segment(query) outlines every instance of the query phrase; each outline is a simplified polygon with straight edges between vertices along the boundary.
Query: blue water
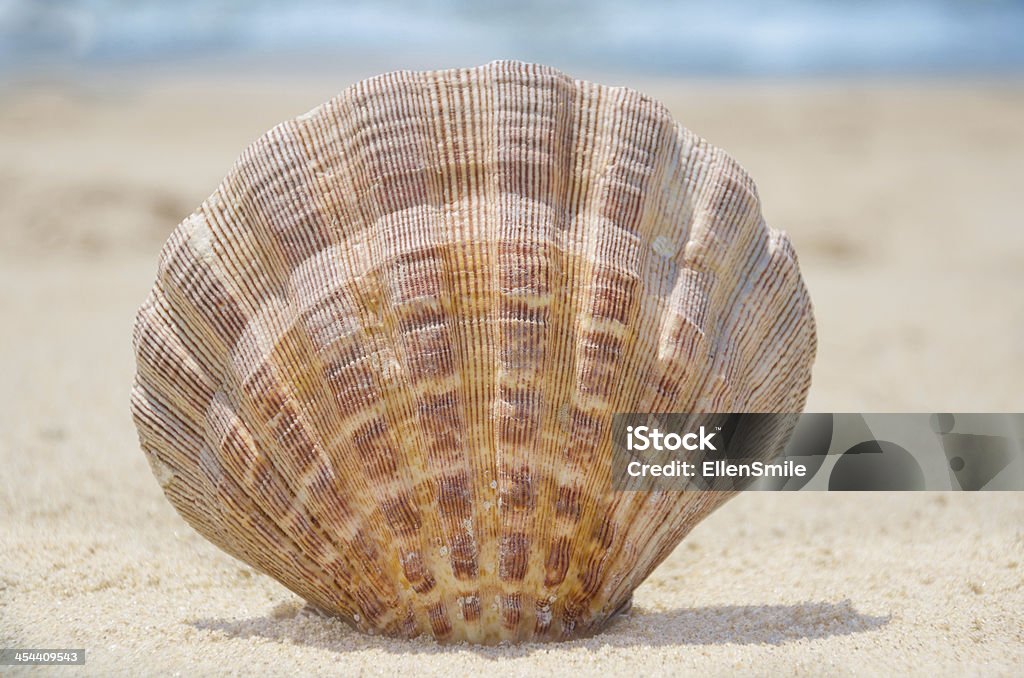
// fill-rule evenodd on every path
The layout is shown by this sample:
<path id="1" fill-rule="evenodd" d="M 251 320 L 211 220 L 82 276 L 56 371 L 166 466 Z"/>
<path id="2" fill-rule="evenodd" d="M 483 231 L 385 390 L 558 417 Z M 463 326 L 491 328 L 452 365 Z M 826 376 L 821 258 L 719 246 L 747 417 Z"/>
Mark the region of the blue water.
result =
<path id="1" fill-rule="evenodd" d="M 302 0 L 287 2 L 221 0 L 0 0 L 0 72 L 79 66 L 170 64 L 214 57 L 298 57 L 321 54 L 381 59 L 411 67 L 466 65 L 502 57 L 535 60 L 567 67 L 587 66 L 657 74 L 695 75 L 964 74 L 1024 74 L 1024 0 L 723 0 L 669 2 L 665 0 L 566 0 L 499 2 L 492 0 L 437 0 L 431 3 L 394 0 L 333 2 Z"/>

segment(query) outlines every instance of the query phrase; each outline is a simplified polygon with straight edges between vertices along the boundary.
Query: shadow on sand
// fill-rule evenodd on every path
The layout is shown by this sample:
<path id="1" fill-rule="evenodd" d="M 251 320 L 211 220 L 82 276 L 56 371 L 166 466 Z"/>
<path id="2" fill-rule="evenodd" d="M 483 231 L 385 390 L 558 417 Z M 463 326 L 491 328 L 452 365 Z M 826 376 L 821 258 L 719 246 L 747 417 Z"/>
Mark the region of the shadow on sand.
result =
<path id="1" fill-rule="evenodd" d="M 813 640 L 873 631 L 886 625 L 891 617 L 870 616 L 857 612 L 849 599 L 838 603 L 810 602 L 793 605 L 714 606 L 662 611 L 648 611 L 634 607 L 630 613 L 622 616 L 601 633 L 589 638 L 570 641 L 559 646 L 569 648 L 573 646 L 656 647 L 698 645 L 781 645 L 802 640 Z M 488 658 L 523 656 L 539 651 L 546 652 L 555 648 L 551 643 L 533 643 L 514 646 L 476 646 L 465 644 L 440 645 L 429 639 L 399 640 L 369 636 L 356 631 L 340 620 L 326 618 L 298 604 L 283 604 L 266 616 L 239 620 L 201 619 L 189 622 L 194 628 L 233 638 L 259 638 L 314 647 L 340 653 L 369 649 L 376 649 L 399 654 L 419 653 L 438 654 L 469 651 Z"/>

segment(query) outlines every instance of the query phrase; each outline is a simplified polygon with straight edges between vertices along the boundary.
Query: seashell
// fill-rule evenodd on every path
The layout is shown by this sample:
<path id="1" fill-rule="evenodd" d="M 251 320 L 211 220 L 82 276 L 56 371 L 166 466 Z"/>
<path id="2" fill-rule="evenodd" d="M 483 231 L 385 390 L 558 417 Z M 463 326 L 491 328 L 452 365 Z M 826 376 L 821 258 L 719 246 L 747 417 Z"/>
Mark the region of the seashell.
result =
<path id="1" fill-rule="evenodd" d="M 341 617 L 367 633 L 488 642 L 571 638 L 595 632 L 630 601 L 632 592 L 700 520 L 733 494 L 720 492 L 615 492 L 609 484 L 610 423 L 613 412 L 799 412 L 804 405 L 816 343 L 812 311 L 789 240 L 764 224 L 754 184 L 732 158 L 674 122 L 664 106 L 632 90 L 574 80 L 549 67 L 497 61 L 479 68 L 420 73 L 397 72 L 362 81 L 311 112 L 275 127 L 245 151 L 218 189 L 174 231 L 161 254 L 156 283 L 138 314 L 133 337 L 138 369 L 131 400 L 141 445 L 167 497 L 187 522 L 223 550 L 279 581 L 321 610 Z"/>

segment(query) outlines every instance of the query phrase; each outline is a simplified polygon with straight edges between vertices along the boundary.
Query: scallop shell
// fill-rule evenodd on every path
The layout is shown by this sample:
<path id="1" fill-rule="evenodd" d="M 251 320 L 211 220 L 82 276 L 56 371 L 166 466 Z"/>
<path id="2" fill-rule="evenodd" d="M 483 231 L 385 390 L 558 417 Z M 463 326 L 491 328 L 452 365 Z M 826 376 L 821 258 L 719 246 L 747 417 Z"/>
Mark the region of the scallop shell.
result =
<path id="1" fill-rule="evenodd" d="M 800 412 L 804 404 L 816 342 L 811 306 L 788 238 L 764 225 L 754 184 L 732 158 L 674 122 L 662 105 L 632 90 L 578 81 L 548 67 L 497 61 L 479 68 L 420 73 L 399 71 L 360 82 L 310 113 L 275 127 L 245 151 L 218 189 L 174 231 L 161 254 L 157 281 L 138 314 L 134 335 L 138 369 L 131 402 L 142 447 L 168 499 L 191 525 L 221 549 L 273 577 L 320 609 L 344 618 L 368 633 L 486 642 L 573 638 L 599 630 L 696 523 L 731 495 L 717 492 L 615 492 L 609 485 L 610 419 L 616 411 Z"/>

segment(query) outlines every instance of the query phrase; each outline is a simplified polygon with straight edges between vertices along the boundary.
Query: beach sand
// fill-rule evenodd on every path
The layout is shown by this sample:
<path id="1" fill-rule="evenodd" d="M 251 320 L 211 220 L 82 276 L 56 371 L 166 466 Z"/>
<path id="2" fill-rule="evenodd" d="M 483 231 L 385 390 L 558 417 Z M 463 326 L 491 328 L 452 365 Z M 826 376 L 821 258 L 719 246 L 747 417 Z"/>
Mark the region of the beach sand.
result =
<path id="1" fill-rule="evenodd" d="M 138 446 L 127 400 L 134 369 L 130 341 L 134 312 L 154 279 L 158 249 L 175 224 L 206 197 L 244 147 L 275 123 L 306 111 L 352 82 L 343 77 L 292 80 L 165 76 L 154 80 L 110 79 L 74 86 L 39 83 L 0 93 L 0 571 L 0 647 L 86 648 L 86 666 L 50 670 L 61 675 L 354 674 L 481 675 L 581 674 L 1018 674 L 1024 663 L 1024 493 L 744 494 L 708 518 L 637 591 L 632 612 L 595 638 L 559 644 L 480 648 L 368 637 L 306 611 L 298 597 L 207 543 L 182 521 L 163 497 Z M 819 347 L 809 411 L 1024 411 L 1024 226 L 1019 198 L 1024 139 L 1024 85 L 923 83 L 758 84 L 660 81 L 639 82 L 639 88 L 664 101 L 681 122 L 734 155 L 757 181 L 768 223 L 791 234 L 817 312 Z"/>

